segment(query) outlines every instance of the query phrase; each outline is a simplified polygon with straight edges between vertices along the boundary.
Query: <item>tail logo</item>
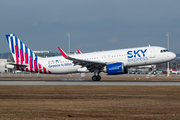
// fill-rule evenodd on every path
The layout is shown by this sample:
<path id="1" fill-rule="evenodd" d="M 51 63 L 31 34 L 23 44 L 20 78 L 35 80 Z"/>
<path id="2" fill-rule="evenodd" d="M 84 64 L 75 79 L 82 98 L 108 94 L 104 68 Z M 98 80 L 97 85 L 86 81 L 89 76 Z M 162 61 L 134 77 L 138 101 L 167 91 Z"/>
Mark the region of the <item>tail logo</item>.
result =
<path id="1" fill-rule="evenodd" d="M 25 44 L 20 41 L 20 39 L 19 39 L 13 34 L 8 34 L 7 36 L 6 34 L 7 41 L 9 45 L 9 47 L 11 51 L 13 58 L 16 64 L 21 64 L 19 65 L 28 64 L 30 67 L 30 71 L 33 72 L 33 71 L 38 72 L 38 57 L 28 48 L 27 47 Z M 28 70 L 27 67 L 26 70 Z"/>

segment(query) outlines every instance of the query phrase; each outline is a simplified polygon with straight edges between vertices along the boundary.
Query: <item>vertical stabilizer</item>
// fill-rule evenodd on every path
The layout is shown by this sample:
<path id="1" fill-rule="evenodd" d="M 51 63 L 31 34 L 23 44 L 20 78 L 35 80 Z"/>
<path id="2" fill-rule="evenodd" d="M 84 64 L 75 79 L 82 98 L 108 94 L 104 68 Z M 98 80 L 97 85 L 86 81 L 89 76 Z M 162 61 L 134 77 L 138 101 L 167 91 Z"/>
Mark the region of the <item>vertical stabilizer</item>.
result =
<path id="1" fill-rule="evenodd" d="M 19 38 L 18 38 L 13 34 L 8 34 L 7 36 L 6 34 L 7 41 L 9 45 L 10 50 L 11 52 L 16 65 L 19 66 L 23 65 L 27 65 L 28 67 L 27 66 L 26 71 L 37 72 L 38 72 L 38 56 L 35 55 L 25 44 L 21 42 Z M 17 69 L 19 69 L 18 67 Z"/>

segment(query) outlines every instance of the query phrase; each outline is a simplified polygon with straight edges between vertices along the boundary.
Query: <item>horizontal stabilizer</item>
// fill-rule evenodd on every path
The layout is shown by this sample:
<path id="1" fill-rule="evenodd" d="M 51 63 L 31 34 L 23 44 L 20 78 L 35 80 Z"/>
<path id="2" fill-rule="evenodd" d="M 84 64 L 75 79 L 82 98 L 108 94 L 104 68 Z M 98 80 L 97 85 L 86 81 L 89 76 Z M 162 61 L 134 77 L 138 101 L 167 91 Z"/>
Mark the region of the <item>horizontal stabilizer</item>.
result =
<path id="1" fill-rule="evenodd" d="M 27 64 L 20 64 L 12 63 L 8 63 L 4 66 L 7 68 L 12 69 L 23 68 L 25 68 L 29 65 Z"/>
<path id="2" fill-rule="evenodd" d="M 22 66 L 27 67 L 29 65 L 27 64 L 20 64 L 12 63 L 8 63 L 8 65 L 9 65 Z"/>

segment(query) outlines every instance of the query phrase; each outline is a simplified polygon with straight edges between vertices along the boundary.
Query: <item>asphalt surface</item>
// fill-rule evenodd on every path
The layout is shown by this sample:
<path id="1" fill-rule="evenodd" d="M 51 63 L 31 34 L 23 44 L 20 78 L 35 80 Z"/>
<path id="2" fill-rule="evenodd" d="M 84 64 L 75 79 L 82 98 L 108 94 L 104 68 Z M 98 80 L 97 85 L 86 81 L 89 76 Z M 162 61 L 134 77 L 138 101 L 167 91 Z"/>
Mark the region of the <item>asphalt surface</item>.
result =
<path id="1" fill-rule="evenodd" d="M 82 80 L 78 80 L 80 81 L 76 80 L 76 81 L 67 80 L 65 81 L 0 81 L 0 85 L 107 85 L 105 86 L 109 85 L 128 86 L 180 86 L 180 81 L 98 81 Z"/>

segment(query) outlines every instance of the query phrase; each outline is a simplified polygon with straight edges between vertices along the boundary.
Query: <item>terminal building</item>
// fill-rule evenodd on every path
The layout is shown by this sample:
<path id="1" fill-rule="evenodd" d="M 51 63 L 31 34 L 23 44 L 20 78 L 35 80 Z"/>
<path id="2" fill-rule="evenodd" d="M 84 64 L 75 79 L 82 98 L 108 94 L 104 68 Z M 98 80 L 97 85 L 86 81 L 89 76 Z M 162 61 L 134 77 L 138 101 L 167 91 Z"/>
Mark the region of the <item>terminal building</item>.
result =
<path id="1" fill-rule="evenodd" d="M 5 68 L 5 66 L 8 62 L 12 62 L 11 61 L 10 59 L 0 59 L 0 73 L 5 72 L 11 72 L 12 70 Z"/>

